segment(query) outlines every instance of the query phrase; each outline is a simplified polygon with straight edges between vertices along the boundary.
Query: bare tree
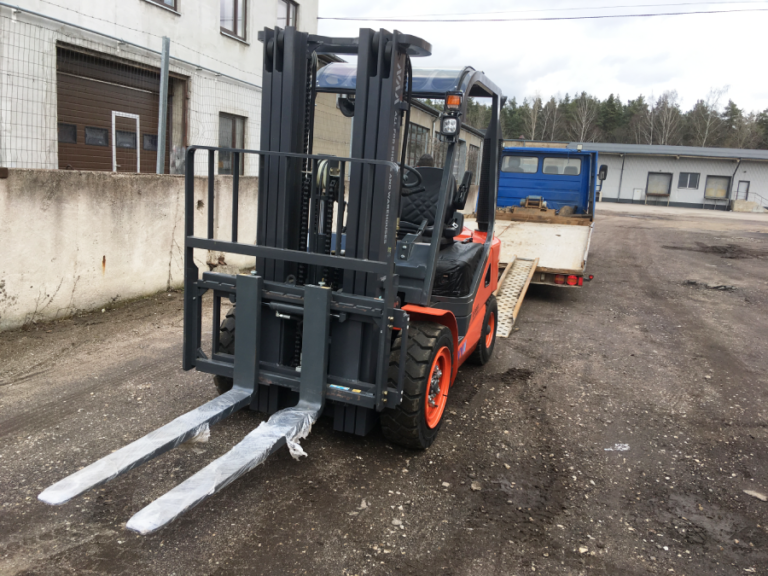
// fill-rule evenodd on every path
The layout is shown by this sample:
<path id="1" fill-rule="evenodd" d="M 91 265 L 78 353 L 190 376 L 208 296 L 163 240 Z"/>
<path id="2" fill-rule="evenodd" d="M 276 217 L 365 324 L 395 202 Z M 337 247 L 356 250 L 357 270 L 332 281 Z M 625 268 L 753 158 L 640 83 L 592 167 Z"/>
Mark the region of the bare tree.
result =
<path id="1" fill-rule="evenodd" d="M 652 92 L 647 108 L 642 113 L 641 117 L 639 118 L 636 126 L 638 143 L 651 145 L 654 144 L 654 140 L 656 124 L 657 102 Z"/>
<path id="2" fill-rule="evenodd" d="M 665 91 L 656 103 L 656 118 L 658 143 L 662 145 L 669 145 L 677 143 L 681 122 L 681 115 L 677 91 Z"/>
<path id="3" fill-rule="evenodd" d="M 533 99 L 529 103 L 526 114 L 523 119 L 525 131 L 529 140 L 535 140 L 537 133 L 537 127 L 539 123 L 540 116 L 542 109 L 542 100 L 540 95 L 537 92 Z"/>
<path id="4" fill-rule="evenodd" d="M 555 141 L 560 128 L 562 114 L 560 106 L 554 96 L 543 106 L 541 113 L 542 121 L 542 139 L 553 141 Z"/>
<path id="5" fill-rule="evenodd" d="M 699 100 L 695 105 L 691 112 L 691 130 L 693 138 L 692 145 L 704 147 L 711 143 L 717 136 L 720 131 L 722 124 L 720 116 L 720 102 L 722 98 L 729 90 L 728 85 L 720 88 L 712 88 L 708 94 L 706 100 Z"/>
<path id="6" fill-rule="evenodd" d="M 572 106 L 572 116 L 569 127 L 569 131 L 572 137 L 575 141 L 582 142 L 593 141 L 596 137 L 598 132 L 597 127 L 597 122 L 599 107 L 598 101 L 583 92 L 580 97 L 574 100 Z"/>

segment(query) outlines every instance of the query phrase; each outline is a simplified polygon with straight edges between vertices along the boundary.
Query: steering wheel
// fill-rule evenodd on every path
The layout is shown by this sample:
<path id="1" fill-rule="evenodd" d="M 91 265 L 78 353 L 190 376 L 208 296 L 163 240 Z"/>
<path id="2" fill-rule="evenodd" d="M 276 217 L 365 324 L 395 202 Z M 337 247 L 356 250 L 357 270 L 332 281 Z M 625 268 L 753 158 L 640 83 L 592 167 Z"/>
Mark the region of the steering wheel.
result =
<path id="1" fill-rule="evenodd" d="M 418 188 L 422 186 L 422 176 L 414 167 L 403 164 L 402 166 L 403 170 L 402 185 L 403 188 L 414 191 Z M 412 176 L 414 180 L 410 180 Z"/>
<path id="2" fill-rule="evenodd" d="M 420 187 L 422 184 L 422 177 L 420 173 L 413 167 L 408 165 L 402 164 L 403 172 L 403 177 L 402 186 L 405 188 L 412 189 Z M 411 182 L 411 175 L 415 179 Z"/>

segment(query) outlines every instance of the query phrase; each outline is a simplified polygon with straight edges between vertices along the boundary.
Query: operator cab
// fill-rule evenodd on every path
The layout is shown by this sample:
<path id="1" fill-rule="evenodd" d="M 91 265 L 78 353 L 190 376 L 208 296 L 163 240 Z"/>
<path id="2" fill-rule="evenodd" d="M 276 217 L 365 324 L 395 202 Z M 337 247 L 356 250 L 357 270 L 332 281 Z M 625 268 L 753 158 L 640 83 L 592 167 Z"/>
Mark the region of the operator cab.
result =
<path id="1" fill-rule="evenodd" d="M 409 166 L 405 164 L 410 118 L 406 116 L 401 147 L 401 188 L 395 266 L 398 277 L 401 302 L 444 307 L 453 310 L 453 306 L 463 307 L 468 304 L 486 271 L 478 269 L 486 261 L 483 255 L 490 248 L 493 226 L 492 214 L 496 198 L 489 198 L 489 190 L 484 189 L 477 196 L 485 201 L 483 206 L 478 205 L 478 227 L 481 234 L 464 226 L 464 216 L 461 212 L 465 206 L 474 175 L 472 171 L 464 172 L 460 185 L 452 172 L 457 159 L 459 135 L 468 97 L 499 99 L 503 106 L 501 91 L 482 73 L 469 66 L 461 69 L 414 69 L 403 97 L 409 108 L 413 99 L 428 99 L 444 105 L 434 137 L 448 144 L 440 166 Z M 339 93 L 340 108 L 345 115 L 354 115 L 355 97 L 357 87 L 356 68 L 352 63 L 330 63 L 317 71 L 316 91 Z M 464 315 L 456 310 L 461 334 Z M 434 275 L 430 282 L 430 262 L 435 262 Z M 491 153 L 485 147 L 490 146 L 487 133 L 483 155 Z M 493 161 L 485 164 L 487 172 L 493 171 Z"/>

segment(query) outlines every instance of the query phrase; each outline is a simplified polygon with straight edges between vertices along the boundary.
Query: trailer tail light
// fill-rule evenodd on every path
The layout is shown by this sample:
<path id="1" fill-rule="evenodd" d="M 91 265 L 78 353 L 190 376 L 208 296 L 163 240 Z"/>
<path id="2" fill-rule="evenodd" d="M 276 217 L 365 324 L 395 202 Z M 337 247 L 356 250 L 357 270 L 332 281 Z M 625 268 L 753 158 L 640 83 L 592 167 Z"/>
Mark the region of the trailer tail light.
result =
<path id="1" fill-rule="evenodd" d="M 567 285 L 571 286 L 575 286 L 580 283 L 579 282 L 579 278 L 575 275 L 569 275 L 566 281 Z"/>
<path id="2" fill-rule="evenodd" d="M 565 276 L 563 275 L 555 275 L 554 278 L 554 283 L 560 285 L 564 284 L 565 282 Z"/>

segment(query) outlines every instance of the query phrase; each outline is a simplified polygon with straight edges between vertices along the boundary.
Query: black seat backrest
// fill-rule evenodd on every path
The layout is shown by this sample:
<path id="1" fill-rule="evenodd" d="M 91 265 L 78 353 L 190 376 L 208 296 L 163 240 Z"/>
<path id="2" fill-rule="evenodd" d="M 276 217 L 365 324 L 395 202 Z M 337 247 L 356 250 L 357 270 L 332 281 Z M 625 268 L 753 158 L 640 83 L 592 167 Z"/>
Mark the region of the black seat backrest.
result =
<path id="1" fill-rule="evenodd" d="M 559 174 L 557 167 L 553 166 L 547 166 L 546 168 L 545 166 L 543 173 L 546 174 Z"/>
<path id="2" fill-rule="evenodd" d="M 400 220 L 402 230 L 415 231 L 426 218 L 428 227 L 432 227 L 435 223 L 435 218 L 438 202 L 443 172 L 443 168 L 429 167 L 417 167 L 416 169 L 421 176 L 423 192 L 418 189 L 412 190 L 403 189 L 407 195 L 403 195 L 401 201 Z M 453 218 L 455 210 L 452 203 L 456 193 L 456 185 L 455 180 L 451 174 L 448 184 L 448 189 L 450 193 L 449 203 L 446 213 L 446 222 Z"/>
<path id="3" fill-rule="evenodd" d="M 578 175 L 579 172 L 578 167 L 574 166 L 566 166 L 563 173 L 565 175 Z"/>

